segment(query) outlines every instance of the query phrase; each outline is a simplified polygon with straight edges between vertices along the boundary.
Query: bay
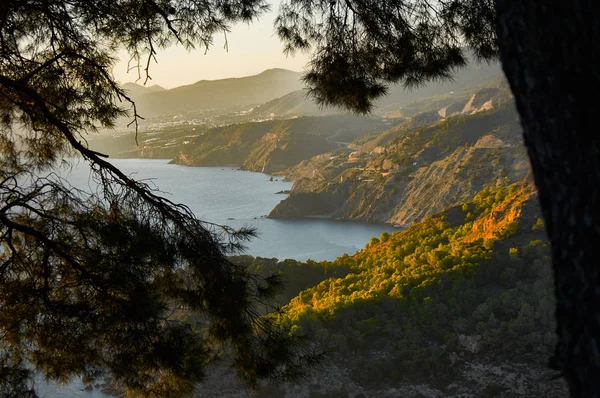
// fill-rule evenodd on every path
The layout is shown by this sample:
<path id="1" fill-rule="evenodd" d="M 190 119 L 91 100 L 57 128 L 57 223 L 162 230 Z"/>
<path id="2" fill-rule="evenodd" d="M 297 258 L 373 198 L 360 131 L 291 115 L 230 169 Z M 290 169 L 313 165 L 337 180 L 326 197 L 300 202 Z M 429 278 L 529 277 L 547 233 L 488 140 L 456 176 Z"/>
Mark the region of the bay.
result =
<path id="1" fill-rule="evenodd" d="M 175 202 L 187 205 L 199 219 L 230 227 L 255 226 L 259 236 L 248 243 L 246 254 L 270 258 L 305 260 L 332 260 L 344 253 L 352 254 L 364 247 L 371 237 L 378 237 L 382 231 L 391 232 L 397 230 L 386 224 L 377 225 L 359 222 L 339 221 L 318 218 L 289 220 L 271 219 L 265 218 L 269 213 L 286 195 L 275 193 L 291 189 L 292 183 L 276 176 L 270 181 L 271 176 L 266 174 L 219 167 L 192 167 L 170 164 L 168 160 L 144 159 L 113 159 L 110 161 L 128 175 L 146 182 L 162 191 L 165 197 Z M 82 160 L 76 160 L 71 170 L 61 172 L 76 187 L 84 189 L 93 189 L 95 184 L 90 180 L 89 166 Z"/>

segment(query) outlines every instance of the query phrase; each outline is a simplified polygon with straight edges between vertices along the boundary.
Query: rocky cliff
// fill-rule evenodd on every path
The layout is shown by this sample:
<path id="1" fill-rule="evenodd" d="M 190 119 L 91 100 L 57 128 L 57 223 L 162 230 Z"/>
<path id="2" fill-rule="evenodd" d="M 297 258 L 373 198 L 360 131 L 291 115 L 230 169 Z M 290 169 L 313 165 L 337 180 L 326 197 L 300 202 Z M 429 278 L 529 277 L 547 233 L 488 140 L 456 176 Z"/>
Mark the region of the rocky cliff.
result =
<path id="1" fill-rule="evenodd" d="M 530 169 L 522 141 L 519 120 L 507 87 L 501 80 L 445 104 L 443 108 L 423 111 L 401 122 L 391 129 L 365 140 L 358 140 L 349 145 L 315 157 L 285 171 L 287 178 L 295 181 L 290 196 L 277 206 L 268 217 L 285 218 L 308 216 L 327 216 L 339 219 L 349 219 L 407 225 L 426 216 L 463 202 L 487 185 L 508 181 L 512 182 L 530 178 Z"/>

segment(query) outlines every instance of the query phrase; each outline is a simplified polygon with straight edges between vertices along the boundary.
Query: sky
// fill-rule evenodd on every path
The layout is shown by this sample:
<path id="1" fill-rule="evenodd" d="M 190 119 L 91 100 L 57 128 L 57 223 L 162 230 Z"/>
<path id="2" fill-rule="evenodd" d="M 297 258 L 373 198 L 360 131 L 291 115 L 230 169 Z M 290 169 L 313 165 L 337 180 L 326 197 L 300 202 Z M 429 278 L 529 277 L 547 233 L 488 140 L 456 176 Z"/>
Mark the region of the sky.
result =
<path id="1" fill-rule="evenodd" d="M 273 4 L 271 10 L 252 24 L 239 24 L 232 27 L 231 32 L 227 34 L 228 51 L 224 49 L 225 40 L 223 35 L 217 35 L 214 39 L 214 44 L 205 55 L 204 49 L 197 49 L 189 52 L 180 46 L 170 48 L 163 50 L 158 50 L 157 63 L 152 63 L 150 67 L 150 75 L 152 79 L 148 81 L 147 86 L 151 86 L 156 84 L 168 89 L 187 84 L 191 84 L 200 80 L 209 80 L 254 75 L 271 68 L 283 68 L 301 72 L 309 59 L 308 55 L 299 53 L 292 57 L 286 57 L 282 52 L 283 46 L 274 32 L 273 23 L 277 13 L 278 4 Z M 115 66 L 113 73 L 116 79 L 121 83 L 136 82 L 138 77 L 137 71 L 127 72 L 127 63 L 129 56 L 123 51 L 118 53 L 120 60 Z M 136 83 L 143 85 L 143 78 Z"/>

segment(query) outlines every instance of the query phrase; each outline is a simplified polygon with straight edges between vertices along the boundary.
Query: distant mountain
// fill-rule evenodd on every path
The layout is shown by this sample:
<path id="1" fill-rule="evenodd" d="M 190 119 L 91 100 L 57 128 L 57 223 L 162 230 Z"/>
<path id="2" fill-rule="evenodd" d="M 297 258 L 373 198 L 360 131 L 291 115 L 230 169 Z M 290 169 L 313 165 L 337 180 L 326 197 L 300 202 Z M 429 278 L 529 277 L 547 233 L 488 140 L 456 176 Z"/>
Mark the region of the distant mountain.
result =
<path id="1" fill-rule="evenodd" d="M 158 92 L 166 91 L 166 89 L 158 85 L 147 86 L 141 85 L 134 83 L 126 83 L 122 85 L 122 88 L 126 90 L 129 95 L 135 100 L 141 97 L 141 96 L 153 93 Z"/>
<path id="2" fill-rule="evenodd" d="M 148 87 L 133 83 L 127 83 L 122 85 L 136 102 L 139 113 L 146 118 L 186 114 L 191 119 L 201 119 L 212 118 L 230 112 L 244 111 L 242 120 L 249 120 L 281 119 L 304 116 L 320 116 L 349 113 L 336 107 L 320 107 L 306 95 L 306 89 L 301 81 L 302 73 L 281 69 L 269 69 L 259 74 L 245 77 L 214 80 L 201 80 L 192 84 L 178 87 L 168 90 L 156 85 Z M 499 64 L 482 64 L 472 63 L 457 72 L 453 81 L 433 82 L 421 87 L 410 90 L 398 85 L 390 87 L 389 93 L 377 102 L 374 114 L 387 117 L 410 116 L 399 112 L 398 108 L 403 107 L 408 103 L 430 97 L 453 93 L 501 77 L 502 73 Z"/>
<path id="3" fill-rule="evenodd" d="M 465 90 L 472 90 L 475 86 L 488 84 L 492 81 L 503 78 L 500 65 L 496 63 L 488 64 L 471 63 L 466 67 L 458 71 L 452 81 L 446 81 L 432 82 L 424 86 L 413 89 L 408 89 L 399 84 L 391 86 L 387 95 L 376 102 L 373 113 L 380 116 L 393 117 L 403 116 L 410 117 L 413 113 L 405 106 L 414 102 L 430 103 L 432 97 L 451 96 Z M 305 116 L 320 116 L 350 113 L 337 107 L 320 107 L 312 99 L 307 97 L 307 92 L 304 87 L 299 90 L 286 94 L 254 108 L 247 116 L 252 119 L 287 118 Z M 399 108 L 404 108 L 403 112 L 399 112 Z"/>
<path id="4" fill-rule="evenodd" d="M 190 85 L 177 87 L 173 89 L 154 92 L 142 92 L 136 99 L 138 111 L 141 115 L 149 117 L 168 114 L 179 114 L 211 109 L 229 109 L 260 104 L 267 102 L 301 88 L 300 73 L 282 69 L 269 69 L 257 75 L 245 77 L 214 80 L 202 80 Z"/>

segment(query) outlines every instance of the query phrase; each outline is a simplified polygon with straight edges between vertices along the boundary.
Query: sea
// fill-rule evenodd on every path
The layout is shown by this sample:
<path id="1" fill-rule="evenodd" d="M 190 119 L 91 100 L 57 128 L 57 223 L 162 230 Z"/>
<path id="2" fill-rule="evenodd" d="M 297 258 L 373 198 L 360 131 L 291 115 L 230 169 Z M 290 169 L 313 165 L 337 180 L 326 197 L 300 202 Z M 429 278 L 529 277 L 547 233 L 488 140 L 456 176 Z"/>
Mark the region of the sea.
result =
<path id="1" fill-rule="evenodd" d="M 173 202 L 185 204 L 199 219 L 219 225 L 225 225 L 235 228 L 250 226 L 256 228 L 258 235 L 246 244 L 245 254 L 269 258 L 305 260 L 310 259 L 315 261 L 332 260 L 346 253 L 351 255 L 365 246 L 372 237 L 377 237 L 383 232 L 393 232 L 399 230 L 388 225 L 314 218 L 284 220 L 266 218 L 269 213 L 287 194 L 277 193 L 289 191 L 293 183 L 279 176 L 240 170 L 232 167 L 190 167 L 172 164 L 166 159 L 110 159 L 112 163 L 127 175 L 147 183 Z M 81 380 L 76 379 L 65 385 L 46 382 L 41 375 L 34 380 L 39 396 L 51 398 L 88 397 L 107 397 L 98 390 L 85 391 Z M 85 190 L 95 190 L 96 184 L 91 177 L 89 165 L 83 159 L 68 159 L 68 165 L 56 171 L 74 187 Z"/>

